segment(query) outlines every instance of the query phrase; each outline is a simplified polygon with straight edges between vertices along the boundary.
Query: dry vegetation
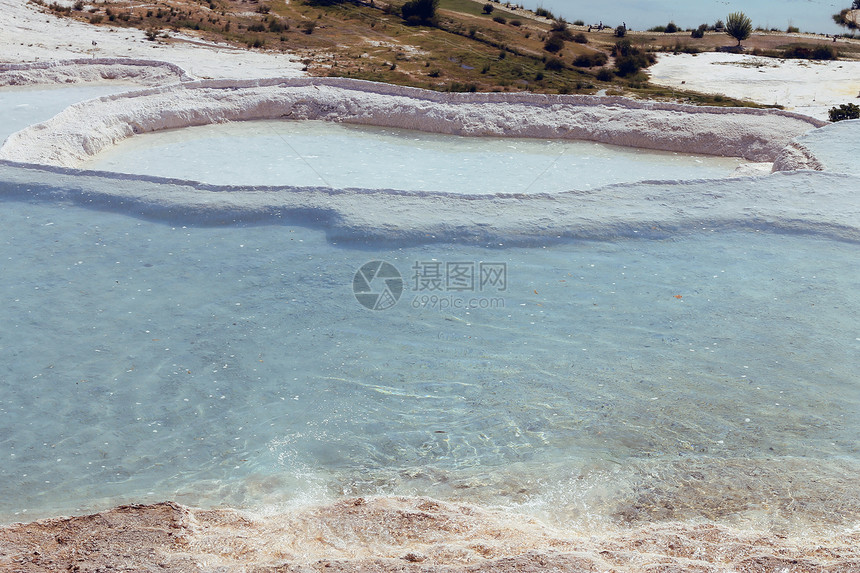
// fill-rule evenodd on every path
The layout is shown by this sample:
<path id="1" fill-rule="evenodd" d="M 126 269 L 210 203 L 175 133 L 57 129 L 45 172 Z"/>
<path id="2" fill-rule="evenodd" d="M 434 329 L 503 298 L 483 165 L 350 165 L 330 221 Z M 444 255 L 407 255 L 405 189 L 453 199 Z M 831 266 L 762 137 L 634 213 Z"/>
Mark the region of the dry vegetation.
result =
<path id="1" fill-rule="evenodd" d="M 604 93 L 718 105 L 755 105 L 723 97 L 673 91 L 651 85 L 642 71 L 618 75 L 613 49 L 618 40 L 613 29 L 589 30 L 588 26 L 564 25 L 523 10 L 513 12 L 497 2 L 489 14 L 474 0 L 440 0 L 437 26 L 408 26 L 398 13 L 404 0 L 349 0 L 157 0 L 147 3 L 122 0 L 88 4 L 78 0 L 73 6 L 45 5 L 46 10 L 101 26 L 138 28 L 153 42 L 188 41 L 175 37 L 177 31 L 203 40 L 225 42 L 246 48 L 296 53 L 311 75 L 351 77 L 438 90 L 461 91 L 531 91 L 545 93 L 594 93 L 603 88 Z M 627 32 L 626 39 L 633 49 L 647 55 L 655 51 L 693 52 L 731 47 L 733 40 L 721 32 L 707 32 L 703 38 L 693 38 L 687 30 L 672 34 L 652 32 Z M 770 50 L 773 55 L 790 46 L 818 47 L 827 39 L 810 35 L 757 33 L 744 43 L 747 50 Z M 546 42 L 562 26 L 567 38 L 558 52 L 547 51 Z M 860 51 L 856 43 L 839 43 L 840 56 L 856 57 Z"/>

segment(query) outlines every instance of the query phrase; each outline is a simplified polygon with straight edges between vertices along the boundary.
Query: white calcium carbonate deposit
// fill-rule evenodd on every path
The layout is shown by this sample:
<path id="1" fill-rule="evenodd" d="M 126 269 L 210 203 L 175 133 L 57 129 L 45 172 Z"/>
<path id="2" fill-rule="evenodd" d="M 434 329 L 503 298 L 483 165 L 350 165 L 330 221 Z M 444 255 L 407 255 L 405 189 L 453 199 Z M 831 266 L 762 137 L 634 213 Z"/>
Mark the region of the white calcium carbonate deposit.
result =
<path id="1" fill-rule="evenodd" d="M 779 105 L 786 109 L 824 120 L 828 120 L 828 110 L 832 107 L 851 102 L 857 103 L 860 96 L 860 62 L 847 60 L 826 61 L 788 60 L 719 52 L 692 54 L 661 55 L 656 65 L 648 69 L 653 83 L 678 89 L 725 95 L 730 97 L 748 100 L 765 105 Z M 837 43 L 833 46 L 838 50 L 842 43 Z"/>
<path id="2" fill-rule="evenodd" d="M 780 111 L 749 109 L 709 108 L 671 104 L 643 103 L 617 97 L 561 96 L 530 94 L 470 94 L 442 93 L 347 79 L 317 78 L 246 81 L 200 81 L 105 97 L 74 105 L 45 123 L 31 127 L 11 136 L 0 150 L 0 159 L 22 162 L 73 167 L 127 137 L 146 132 L 227 121 L 262 119 L 321 119 L 460 135 L 581 139 L 633 147 L 739 157 L 758 162 L 772 161 L 789 140 L 824 122 Z"/>
<path id="3" fill-rule="evenodd" d="M 51 61 L 28 64 L 16 64 L 0 63 L 0 86 L 27 86 L 59 84 L 63 85 L 109 81 L 118 81 L 144 85 L 163 85 L 191 79 L 182 68 L 167 62 L 147 60 L 135 60 L 115 58 L 78 59 L 59 61 Z"/>

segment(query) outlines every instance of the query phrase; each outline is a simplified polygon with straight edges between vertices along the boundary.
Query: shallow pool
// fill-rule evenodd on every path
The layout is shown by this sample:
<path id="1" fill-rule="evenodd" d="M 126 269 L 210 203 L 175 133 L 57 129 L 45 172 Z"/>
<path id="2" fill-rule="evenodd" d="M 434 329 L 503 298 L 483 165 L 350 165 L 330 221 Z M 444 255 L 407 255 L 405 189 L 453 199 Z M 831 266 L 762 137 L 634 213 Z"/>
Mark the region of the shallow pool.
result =
<path id="1" fill-rule="evenodd" d="M 744 160 L 740 159 L 661 152 L 579 141 L 460 137 L 397 129 L 310 121 L 254 121 L 203 126 L 138 135 L 123 141 L 90 160 L 85 168 L 195 180 L 213 184 L 318 186 L 451 192 L 474 194 L 559 192 L 574 189 L 589 189 L 613 183 L 649 180 L 675 180 L 728 177 Z"/>
<path id="2" fill-rule="evenodd" d="M 860 281 L 856 245 L 809 237 L 743 232 L 709 233 L 676 240 L 560 243 L 548 248 L 486 248 L 452 245 L 330 244 L 321 231 L 291 225 L 175 226 L 74 206 L 4 200 L 0 212 L 0 522 L 104 508 L 120 502 L 172 499 L 191 504 L 275 508 L 357 494 L 416 494 L 517 508 L 558 523 L 599 525 L 602 521 L 704 518 L 776 524 L 838 523 L 860 509 L 854 479 L 859 466 L 860 395 L 854 366 L 860 361 Z M 370 311 L 358 301 L 365 278 L 370 290 L 400 298 Z M 373 274 L 378 259 L 400 272 L 400 287 Z"/>
<path id="3" fill-rule="evenodd" d="M 70 105 L 82 101 L 138 88 L 134 86 L 117 84 L 90 85 L 51 87 L 10 87 L 0 88 L 0 138 L 0 144 L 10 135 L 26 127 L 49 119 Z"/>

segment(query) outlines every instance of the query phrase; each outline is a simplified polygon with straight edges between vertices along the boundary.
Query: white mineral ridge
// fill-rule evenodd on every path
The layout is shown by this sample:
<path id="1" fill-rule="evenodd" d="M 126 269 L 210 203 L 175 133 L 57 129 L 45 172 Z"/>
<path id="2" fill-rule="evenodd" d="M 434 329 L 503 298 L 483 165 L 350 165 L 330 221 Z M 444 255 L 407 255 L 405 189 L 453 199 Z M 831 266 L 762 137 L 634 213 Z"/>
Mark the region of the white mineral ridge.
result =
<path id="1" fill-rule="evenodd" d="M 181 68 L 168 62 L 152 60 L 135 60 L 119 58 L 101 58 L 97 59 L 78 59 L 58 61 L 49 61 L 34 63 L 0 63 L 0 86 L 31 86 L 54 85 L 87 84 L 108 82 L 137 84 L 151 86 L 165 85 L 193 79 Z"/>
<path id="2" fill-rule="evenodd" d="M 673 104 L 645 103 L 617 97 L 565 96 L 520 93 L 472 94 L 442 93 L 356 80 L 332 78 L 198 81 L 109 96 L 75 104 L 45 123 L 37 124 L 10 136 L 0 151 L 0 159 L 20 162 L 75 167 L 125 138 L 141 133 L 228 121 L 263 119 L 327 120 L 468 136 L 498 136 L 579 139 L 619 145 L 679 152 L 742 157 L 754 162 L 771 162 L 792 139 L 825 123 L 804 116 L 773 110 L 698 107 Z"/>

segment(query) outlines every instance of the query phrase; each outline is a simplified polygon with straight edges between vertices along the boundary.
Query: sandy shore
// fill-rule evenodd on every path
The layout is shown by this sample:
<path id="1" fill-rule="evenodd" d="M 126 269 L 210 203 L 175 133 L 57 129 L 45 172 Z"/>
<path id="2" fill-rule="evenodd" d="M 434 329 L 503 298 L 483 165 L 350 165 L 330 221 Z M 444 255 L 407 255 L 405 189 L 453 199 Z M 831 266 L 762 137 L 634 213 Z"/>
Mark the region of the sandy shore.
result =
<path id="1" fill-rule="evenodd" d="M 0 529 L 0 569 L 28 572 L 131 570 L 253 572 L 368 571 L 506 571 L 515 572 L 570 571 L 637 571 L 732 573 L 782 571 L 796 573 L 860 571 L 860 533 L 856 530 L 799 540 L 705 524 L 667 523 L 650 527 L 622 529 L 599 536 L 548 528 L 528 518 L 423 498 L 353 498 L 284 515 L 259 516 L 228 510 L 196 510 L 173 503 L 124 506 L 90 516 L 53 519 Z"/>

